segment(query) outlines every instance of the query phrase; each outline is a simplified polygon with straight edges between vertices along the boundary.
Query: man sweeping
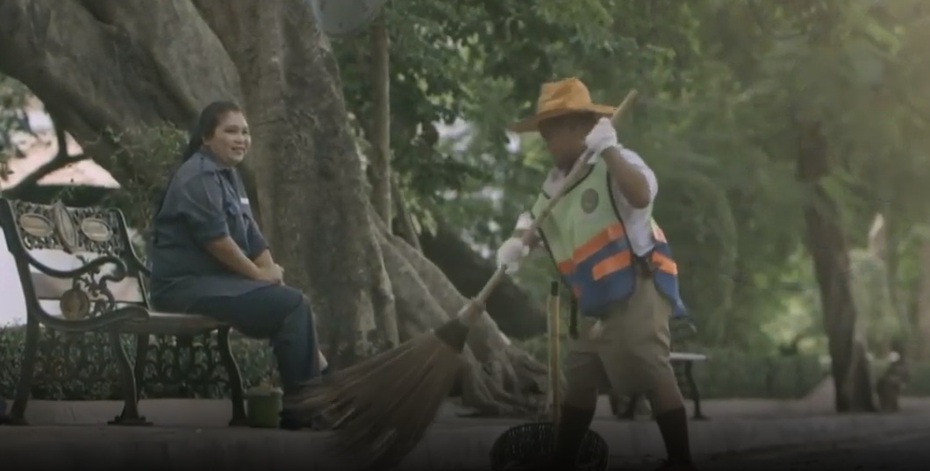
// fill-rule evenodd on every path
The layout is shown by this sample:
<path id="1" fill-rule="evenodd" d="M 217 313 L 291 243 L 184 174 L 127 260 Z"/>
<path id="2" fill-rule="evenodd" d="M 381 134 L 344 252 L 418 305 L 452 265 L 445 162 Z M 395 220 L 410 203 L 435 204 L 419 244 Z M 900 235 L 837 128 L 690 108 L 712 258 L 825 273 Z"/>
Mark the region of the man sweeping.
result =
<path id="1" fill-rule="evenodd" d="M 669 456 L 661 470 L 692 470 L 686 410 L 670 362 L 670 318 L 685 315 L 685 309 L 679 295 L 676 266 L 664 234 L 652 218 L 652 206 L 657 193 L 656 176 L 638 154 L 622 146 L 608 117 L 615 111 L 613 107 L 592 103 L 587 87 L 578 79 L 571 78 L 542 85 L 536 115 L 509 127 L 514 133 L 539 132 L 553 157 L 554 165 L 530 214 L 522 214 L 511 239 L 504 242 L 497 252 L 498 263 L 512 273 L 522 258 L 541 241 L 553 259 L 565 284 L 571 288 L 581 316 L 577 331 L 569 345 L 564 369 L 568 385 L 561 408 L 553 456 L 543 457 L 539 463 L 524 463 L 514 468 L 573 469 L 582 441 L 593 419 L 599 392 L 606 387 L 624 395 L 645 394 L 651 404 Z M 535 213 L 539 214 L 587 148 L 593 152 L 587 167 L 543 223 L 528 247 L 521 240 Z"/>

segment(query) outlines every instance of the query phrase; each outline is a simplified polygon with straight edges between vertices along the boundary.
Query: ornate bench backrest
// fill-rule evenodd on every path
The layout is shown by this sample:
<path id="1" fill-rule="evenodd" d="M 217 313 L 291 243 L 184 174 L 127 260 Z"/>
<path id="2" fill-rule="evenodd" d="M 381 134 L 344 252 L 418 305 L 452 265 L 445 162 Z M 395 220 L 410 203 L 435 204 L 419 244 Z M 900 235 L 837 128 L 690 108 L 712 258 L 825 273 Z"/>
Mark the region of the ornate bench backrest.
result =
<path id="1" fill-rule="evenodd" d="M 37 307 L 46 314 L 71 320 L 94 317 L 118 307 L 133 303 L 149 307 L 140 265 L 133 249 L 124 217 L 119 210 L 95 207 L 79 208 L 56 203 L 51 205 L 4 199 L 0 201 L 0 216 L 8 248 L 15 260 L 23 289 L 24 298 L 30 311 Z"/>

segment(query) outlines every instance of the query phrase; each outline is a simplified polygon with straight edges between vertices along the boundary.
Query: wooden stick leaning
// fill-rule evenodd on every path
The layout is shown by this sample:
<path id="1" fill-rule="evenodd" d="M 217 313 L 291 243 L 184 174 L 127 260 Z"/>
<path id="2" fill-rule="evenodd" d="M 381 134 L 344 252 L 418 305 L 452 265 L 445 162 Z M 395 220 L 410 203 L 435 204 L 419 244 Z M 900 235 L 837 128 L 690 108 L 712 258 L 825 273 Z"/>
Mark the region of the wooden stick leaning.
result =
<path id="1" fill-rule="evenodd" d="M 498 268 L 481 291 L 462 308 L 455 317 L 433 331 L 421 334 L 397 347 L 366 359 L 350 367 L 332 374 L 320 385 L 307 391 L 294 409 L 305 421 L 322 416 L 334 429 L 335 451 L 352 460 L 361 460 L 363 469 L 387 469 L 399 464 L 422 439 L 466 364 L 462 355 L 471 326 L 481 318 L 486 300 L 502 280 L 506 270 L 503 266 Z M 568 190 L 583 174 L 592 153 L 589 149 L 574 165 L 563 184 L 536 218 L 524 237 L 525 244 Z M 629 108 L 637 94 L 635 90 L 629 93 L 611 118 L 614 124 Z"/>
<path id="2" fill-rule="evenodd" d="M 560 360 L 560 283 L 557 281 L 553 281 L 550 288 L 548 329 L 549 337 L 549 382 L 551 401 L 550 405 L 551 409 L 551 419 L 554 425 L 558 425 L 560 418 L 560 407 L 562 399 Z"/>

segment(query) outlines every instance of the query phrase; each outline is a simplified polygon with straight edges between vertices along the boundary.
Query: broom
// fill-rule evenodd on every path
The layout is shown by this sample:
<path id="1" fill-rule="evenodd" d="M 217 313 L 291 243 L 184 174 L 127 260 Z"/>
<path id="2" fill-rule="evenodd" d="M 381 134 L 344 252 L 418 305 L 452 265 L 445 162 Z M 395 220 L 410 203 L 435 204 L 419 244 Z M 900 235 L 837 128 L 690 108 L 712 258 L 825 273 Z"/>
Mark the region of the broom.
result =
<path id="1" fill-rule="evenodd" d="M 560 407 L 562 400 L 560 357 L 560 309 L 559 281 L 553 281 L 550 286 L 550 293 L 548 302 L 549 368 L 549 401 L 551 422 L 540 422 L 517 425 L 507 430 L 495 440 L 490 454 L 492 471 L 503 471 L 521 469 L 527 469 L 528 465 L 539 464 L 540 457 L 545 457 L 553 450 L 557 427 L 560 420 Z M 609 466 L 609 454 L 606 442 L 601 436 L 592 430 L 588 430 L 583 439 L 575 469 L 581 469 L 585 471 L 605 471 Z"/>
<path id="2" fill-rule="evenodd" d="M 368 469 L 387 469 L 396 465 L 420 442 L 466 364 L 461 356 L 471 326 L 481 318 L 486 300 L 505 276 L 505 267 L 500 265 L 476 297 L 470 300 L 452 319 L 433 331 L 422 334 L 393 349 L 368 358 L 350 367 L 332 374 L 317 387 L 308 392 L 298 404 L 296 410 L 309 416 L 319 413 L 332 422 L 335 433 L 334 451 L 357 457 L 365 457 Z M 575 163 L 563 184 L 540 213 L 524 236 L 524 243 L 528 240 L 566 192 L 581 176 L 593 152 L 589 149 Z M 631 90 L 611 118 L 614 125 L 636 98 L 637 91 Z"/>

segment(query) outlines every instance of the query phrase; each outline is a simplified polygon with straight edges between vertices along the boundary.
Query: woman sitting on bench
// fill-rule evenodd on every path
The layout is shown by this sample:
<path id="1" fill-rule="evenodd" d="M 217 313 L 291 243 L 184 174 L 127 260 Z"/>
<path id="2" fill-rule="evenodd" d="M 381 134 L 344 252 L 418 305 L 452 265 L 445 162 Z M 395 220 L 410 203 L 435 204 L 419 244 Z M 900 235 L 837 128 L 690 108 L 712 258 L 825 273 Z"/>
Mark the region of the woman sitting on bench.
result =
<path id="1" fill-rule="evenodd" d="M 270 339 L 285 395 L 281 427 L 291 429 L 313 426 L 313 418 L 299 417 L 290 406 L 320 373 L 326 360 L 319 354 L 313 317 L 309 303 L 303 293 L 284 284 L 284 270 L 276 263 L 253 217 L 237 166 L 243 161 L 250 146 L 249 127 L 241 110 L 235 103 L 220 101 L 208 105 L 202 112 L 179 166 L 171 178 L 160 206 L 154 216 L 152 240 L 149 255 L 151 262 L 151 297 L 154 308 L 164 311 L 205 315 L 227 323 L 247 337 Z"/>

